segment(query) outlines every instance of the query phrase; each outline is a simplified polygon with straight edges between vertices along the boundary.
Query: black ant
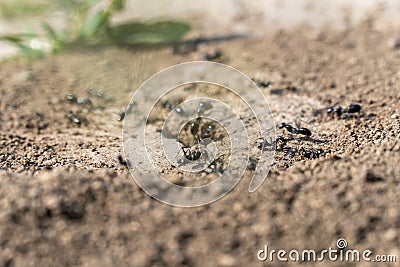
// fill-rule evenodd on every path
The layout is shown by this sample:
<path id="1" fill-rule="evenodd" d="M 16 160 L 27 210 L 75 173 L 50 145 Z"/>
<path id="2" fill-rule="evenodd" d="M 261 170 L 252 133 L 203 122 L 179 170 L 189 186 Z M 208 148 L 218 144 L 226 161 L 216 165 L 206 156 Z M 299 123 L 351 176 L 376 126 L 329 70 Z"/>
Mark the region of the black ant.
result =
<path id="1" fill-rule="evenodd" d="M 183 116 L 186 114 L 184 110 L 180 107 L 176 107 L 174 110 L 175 112 Z"/>
<path id="2" fill-rule="evenodd" d="M 203 150 L 200 146 L 200 139 L 198 135 L 196 135 L 196 144 L 195 144 L 192 146 L 184 145 L 181 149 L 184 155 L 184 158 L 181 158 L 179 161 L 180 164 L 185 164 L 185 159 L 191 161 L 195 161 L 199 159 L 204 155 L 204 156 L 208 156 L 207 151 Z"/>
<path id="3" fill-rule="evenodd" d="M 86 97 L 84 98 L 80 98 L 77 100 L 77 104 L 87 107 L 92 107 L 93 105 L 93 103 L 91 99 L 90 98 L 86 98 Z"/>
<path id="4" fill-rule="evenodd" d="M 264 138 L 259 138 L 257 142 L 257 147 L 262 150 L 263 150 L 267 147 L 271 147 L 271 148 L 275 147 L 276 143 L 276 140 L 274 141 L 271 140 L 269 141 Z"/>
<path id="5" fill-rule="evenodd" d="M 277 144 L 278 142 L 282 144 L 281 147 L 282 145 L 282 147 L 286 145 L 286 143 L 290 141 L 291 139 L 283 137 L 284 136 L 278 136 L 276 140 Z"/>
<path id="6" fill-rule="evenodd" d="M 101 89 L 97 89 L 92 87 L 87 87 L 86 90 L 90 95 L 100 98 L 104 98 L 104 93 Z"/>
<path id="7" fill-rule="evenodd" d="M 252 170 L 252 171 L 256 169 L 257 165 L 257 159 L 255 159 L 252 155 L 249 159 L 249 164 L 248 162 L 247 168 L 248 170 Z"/>
<path id="8" fill-rule="evenodd" d="M 194 121 L 190 123 L 190 131 L 193 136 L 197 138 L 198 136 L 198 131 L 200 127 L 200 125 L 202 121 L 203 120 L 199 117 L 197 117 Z"/>
<path id="9" fill-rule="evenodd" d="M 71 102 L 77 102 L 77 97 L 74 95 L 70 93 L 66 95 L 66 99 Z"/>
<path id="10" fill-rule="evenodd" d="M 292 158 L 297 154 L 298 150 L 296 148 L 290 147 L 288 147 L 281 150 L 281 151 L 285 153 L 285 156 L 287 156 L 291 158 Z"/>
<path id="11" fill-rule="evenodd" d="M 303 155 L 305 158 L 314 159 L 320 157 L 324 152 L 324 150 L 322 149 L 318 149 L 314 151 L 310 150 L 305 150 L 307 149 L 302 148 Z"/>
<path id="12" fill-rule="evenodd" d="M 124 166 L 128 166 L 128 164 L 127 160 L 124 159 L 122 155 L 119 155 L 118 158 L 119 165 L 120 164 Z"/>
<path id="13" fill-rule="evenodd" d="M 202 128 L 201 137 L 202 139 L 209 138 L 213 137 L 215 134 L 215 125 L 213 123 L 209 123 L 205 125 Z"/>
<path id="14" fill-rule="evenodd" d="M 172 50 L 173 54 L 181 55 L 185 55 L 198 50 L 198 41 L 189 41 L 187 42 L 175 45 Z"/>
<path id="15" fill-rule="evenodd" d="M 292 158 L 296 155 L 297 151 L 297 149 L 295 148 L 291 148 L 287 151 L 286 155 Z"/>
<path id="16" fill-rule="evenodd" d="M 78 98 L 74 95 L 70 93 L 66 95 L 67 102 L 68 101 L 72 103 L 75 103 L 89 109 L 92 109 L 94 105 L 93 104 L 92 100 L 89 98 Z"/>
<path id="17" fill-rule="evenodd" d="M 272 82 L 268 81 L 266 82 L 261 80 L 257 80 L 256 83 L 257 86 L 260 87 L 266 88 L 270 86 L 271 84 L 272 86 Z"/>
<path id="18" fill-rule="evenodd" d="M 324 149 L 310 150 L 302 148 L 301 149 L 301 154 L 306 158 L 311 159 L 315 159 L 320 157 L 324 152 Z M 286 155 L 292 158 L 298 153 L 298 150 L 295 148 L 290 148 L 286 151 Z"/>
<path id="19" fill-rule="evenodd" d="M 210 170 L 211 168 L 211 173 L 215 173 L 222 174 L 224 171 L 224 161 L 222 157 L 223 156 L 220 156 L 212 162 L 209 166 Z"/>
<path id="20" fill-rule="evenodd" d="M 206 111 L 212 108 L 212 104 L 208 102 L 200 102 L 197 109 L 197 116 L 194 120 L 189 123 L 189 129 L 192 136 L 194 137 L 193 146 L 185 144 L 181 148 L 185 158 L 180 159 L 179 162 L 181 164 L 185 164 L 185 159 L 191 161 L 195 161 L 203 157 L 207 157 L 209 156 L 206 150 L 202 148 L 200 144 L 203 139 L 208 138 L 212 138 L 215 131 L 215 127 L 214 123 L 205 123 L 201 116 L 203 116 Z M 213 173 L 223 173 L 223 162 L 221 156 L 212 162 L 209 166 Z M 176 107 L 175 111 L 182 114 L 184 112 L 180 107 Z"/>
<path id="21" fill-rule="evenodd" d="M 205 138 L 209 137 L 211 132 L 213 131 L 215 127 L 212 123 L 204 124 L 202 119 L 201 116 L 204 115 L 204 112 L 212 108 L 211 104 L 207 102 L 200 102 L 198 107 L 197 110 L 197 118 L 193 121 L 190 124 L 190 130 L 192 135 L 199 140 L 201 140 L 201 138 Z M 200 136 L 198 135 L 199 129 L 201 129 L 201 133 Z"/>
<path id="22" fill-rule="evenodd" d="M 208 138 L 215 139 L 215 135 L 216 131 L 214 123 L 201 124 L 201 121 L 197 121 L 197 120 L 190 124 L 191 130 L 192 135 L 201 140 Z M 200 132 L 199 134 L 199 129 L 201 129 Z"/>
<path id="23" fill-rule="evenodd" d="M 266 139 L 262 138 L 258 139 L 261 140 L 257 142 L 257 147 L 262 150 L 266 149 L 264 148 L 267 147 L 276 148 L 277 144 L 280 143 L 282 148 L 284 146 L 285 146 L 288 141 L 290 141 L 291 140 L 282 136 L 278 136 L 275 141 L 267 141 Z"/>
<path id="24" fill-rule="evenodd" d="M 72 111 L 68 111 L 67 113 L 68 117 L 70 120 L 72 122 L 78 125 L 81 125 L 81 121 L 78 117 L 74 115 Z"/>
<path id="25" fill-rule="evenodd" d="M 195 147 L 183 147 L 181 148 L 184 154 L 184 157 L 188 160 L 193 161 L 197 160 L 202 156 L 202 152 L 198 145 L 193 146 Z"/>
<path id="26" fill-rule="evenodd" d="M 162 103 L 162 107 L 166 108 L 170 110 L 173 110 L 175 106 L 168 100 L 164 100 Z"/>
<path id="27" fill-rule="evenodd" d="M 217 50 L 213 53 L 207 53 L 203 55 L 203 59 L 206 60 L 210 61 L 215 60 L 221 57 L 222 56 L 222 52 L 219 50 Z"/>
<path id="28" fill-rule="evenodd" d="M 200 143 L 201 139 L 200 137 L 197 133 L 200 126 L 201 119 L 199 116 L 195 121 L 190 124 L 190 130 L 192 134 L 195 138 L 195 144 L 191 147 L 186 145 L 181 148 L 184 154 L 184 156 L 187 160 L 194 161 L 199 159 L 203 154 L 207 155 L 207 152 L 202 149 L 201 150 Z"/>
<path id="29" fill-rule="evenodd" d="M 125 115 L 125 111 L 123 111 L 116 114 L 118 115 L 117 119 L 119 121 L 123 121 L 125 117 L 126 113 Z"/>
<path id="30" fill-rule="evenodd" d="M 303 128 L 301 127 L 297 128 L 290 125 L 286 123 L 282 123 L 277 127 L 280 129 L 284 128 L 289 132 L 295 134 L 299 134 L 304 135 L 308 137 L 312 135 L 312 132 L 307 128 Z"/>
<path id="31" fill-rule="evenodd" d="M 348 115 L 352 113 L 356 113 L 361 111 L 362 108 L 361 105 L 357 104 L 350 104 L 347 108 L 337 107 L 328 107 L 326 110 L 327 114 L 335 114 L 339 117 L 341 117 L 341 115 Z"/>

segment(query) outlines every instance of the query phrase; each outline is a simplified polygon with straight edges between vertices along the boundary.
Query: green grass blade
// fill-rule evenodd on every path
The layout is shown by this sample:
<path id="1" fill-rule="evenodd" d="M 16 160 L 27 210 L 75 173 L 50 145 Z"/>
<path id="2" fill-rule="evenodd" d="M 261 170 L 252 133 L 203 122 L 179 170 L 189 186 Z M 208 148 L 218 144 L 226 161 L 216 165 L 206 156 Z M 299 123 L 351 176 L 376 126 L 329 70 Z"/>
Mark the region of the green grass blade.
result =
<path id="1" fill-rule="evenodd" d="M 17 46 L 20 50 L 23 55 L 27 58 L 41 58 L 45 56 L 45 52 L 41 50 L 33 49 L 21 43 L 16 43 Z"/>
<path id="2" fill-rule="evenodd" d="M 60 39 L 58 35 L 54 29 L 47 23 L 46 22 L 42 22 L 42 24 L 41 24 L 43 29 L 46 33 L 49 38 L 53 41 L 59 41 Z"/>
<path id="3" fill-rule="evenodd" d="M 161 21 L 154 23 L 139 23 L 135 22 L 124 24 L 118 25 L 109 29 L 110 37 L 116 42 L 120 44 L 127 45 L 155 45 L 166 44 L 174 42 L 178 40 L 184 36 L 190 29 L 189 25 L 185 23 L 173 21 Z"/>
<path id="4" fill-rule="evenodd" d="M 28 39 L 35 37 L 37 37 L 37 35 L 33 34 L 29 34 L 22 33 L 18 34 L 12 34 L 0 35 L 0 40 L 7 41 L 13 43 L 17 43 L 25 41 Z"/>
<path id="5" fill-rule="evenodd" d="M 93 37 L 95 33 L 105 25 L 109 22 L 110 13 L 106 11 L 99 11 L 86 21 L 83 26 L 79 35 L 81 39 L 87 39 Z"/>
<path id="6" fill-rule="evenodd" d="M 43 30 L 46 32 L 47 36 L 52 44 L 52 46 L 51 50 L 53 54 L 57 53 L 64 45 L 66 42 L 66 37 L 65 35 L 63 36 L 55 31 L 54 28 L 45 22 L 43 22 L 42 25 Z"/>

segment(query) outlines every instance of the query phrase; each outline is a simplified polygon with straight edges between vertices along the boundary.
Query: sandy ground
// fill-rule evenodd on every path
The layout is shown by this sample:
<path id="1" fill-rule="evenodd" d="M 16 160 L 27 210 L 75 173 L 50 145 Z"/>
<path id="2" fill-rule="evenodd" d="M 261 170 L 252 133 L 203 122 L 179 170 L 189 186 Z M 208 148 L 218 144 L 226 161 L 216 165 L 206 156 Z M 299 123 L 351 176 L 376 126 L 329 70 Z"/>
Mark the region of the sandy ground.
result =
<path id="1" fill-rule="evenodd" d="M 9 62 L 0 64 L 0 264 L 4 266 L 226 266 L 258 266 L 257 252 L 266 245 L 274 249 L 314 249 L 318 251 L 335 246 L 337 238 L 345 238 L 352 249 L 370 249 L 376 254 L 390 254 L 400 256 L 400 169 L 398 163 L 400 159 L 400 49 L 387 41 L 397 37 L 399 31 L 375 31 L 373 18 L 340 31 L 324 29 L 316 31 L 303 27 L 247 39 L 201 45 L 197 51 L 184 55 L 175 55 L 170 48 L 146 51 L 138 51 L 109 47 L 75 51 L 32 62 Z M 272 87 L 262 89 L 269 101 L 276 122 L 292 122 L 298 117 L 316 138 L 325 142 L 292 141 L 287 145 L 293 148 L 324 149 L 325 153 L 317 159 L 307 159 L 301 153 L 291 157 L 282 149 L 276 152 L 276 162 L 263 186 L 253 194 L 246 192 L 252 171 L 247 171 L 239 185 L 225 198 L 207 206 L 189 209 L 170 207 L 149 197 L 133 182 L 127 169 L 118 159 L 122 152 L 122 122 L 118 121 L 118 113 L 124 110 L 135 89 L 153 73 L 176 63 L 202 59 L 203 54 L 218 50 L 223 52 L 223 62 L 237 68 L 253 78 L 274 82 Z M 337 104 L 345 107 L 352 103 L 362 104 L 362 111 L 352 116 L 337 118 L 325 114 L 315 115 L 313 111 Z M 91 98 L 92 104 L 79 105 L 66 100 L 67 93 Z M 69 120 L 68 111 L 72 111 L 81 121 L 80 125 Z M 342 266 L 341 262 L 324 262 L 319 265 Z M 105 95 L 99 96 L 88 88 L 102 91 Z M 306 262 L 306 266 L 319 264 Z M 288 136 L 283 130 L 278 134 Z"/>

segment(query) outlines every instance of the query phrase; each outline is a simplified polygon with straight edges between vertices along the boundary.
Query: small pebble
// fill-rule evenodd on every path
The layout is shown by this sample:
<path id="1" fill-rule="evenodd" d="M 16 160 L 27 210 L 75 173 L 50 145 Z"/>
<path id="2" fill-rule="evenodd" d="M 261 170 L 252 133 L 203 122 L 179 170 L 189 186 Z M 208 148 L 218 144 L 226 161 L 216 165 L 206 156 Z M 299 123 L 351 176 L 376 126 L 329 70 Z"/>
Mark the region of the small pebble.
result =
<path id="1" fill-rule="evenodd" d="M 76 96 L 70 93 L 68 95 L 67 93 L 66 99 L 71 102 L 76 102 L 77 100 Z"/>

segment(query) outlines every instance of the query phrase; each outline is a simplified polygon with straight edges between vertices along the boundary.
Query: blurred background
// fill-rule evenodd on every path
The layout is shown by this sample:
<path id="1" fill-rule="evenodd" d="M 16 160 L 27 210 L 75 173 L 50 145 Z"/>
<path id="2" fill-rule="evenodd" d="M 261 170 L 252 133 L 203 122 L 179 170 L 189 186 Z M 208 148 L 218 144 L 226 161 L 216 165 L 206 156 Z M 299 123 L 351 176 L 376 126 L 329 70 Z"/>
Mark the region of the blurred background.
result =
<path id="1" fill-rule="evenodd" d="M 215 1 L 211 0 L 196 1 L 174 0 L 129 0 L 125 1 L 112 1 L 126 4 L 113 10 L 109 20 L 110 25 L 120 24 L 129 21 L 157 21 L 176 20 L 184 22 L 191 26 L 191 34 L 212 36 L 219 33 L 234 34 L 259 35 L 283 29 L 306 25 L 317 30 L 323 27 L 342 28 L 349 25 L 353 25 L 372 16 L 375 18 L 374 25 L 377 30 L 400 26 L 400 17 L 396 15 L 400 10 L 400 1 L 394 0 L 364 0 L 348 1 L 344 0 L 330 1 L 302 0 L 262 0 L 256 1 L 234 0 Z M 41 36 L 46 35 L 42 25 L 44 21 L 57 32 L 62 31 L 70 26 L 68 6 L 71 2 L 79 6 L 83 3 L 88 6 L 84 16 L 89 18 L 111 1 L 91 0 L 56 0 L 52 1 L 40 0 L 0 0 L 0 36 L 21 33 L 35 33 Z M 14 44 L 3 40 L 0 44 L 0 59 L 17 53 L 18 49 Z M 44 37 L 42 45 L 48 49 L 51 44 L 47 44 Z"/>

